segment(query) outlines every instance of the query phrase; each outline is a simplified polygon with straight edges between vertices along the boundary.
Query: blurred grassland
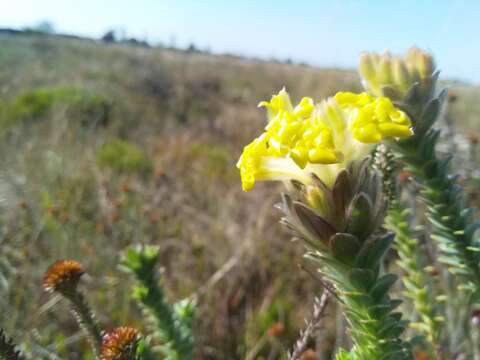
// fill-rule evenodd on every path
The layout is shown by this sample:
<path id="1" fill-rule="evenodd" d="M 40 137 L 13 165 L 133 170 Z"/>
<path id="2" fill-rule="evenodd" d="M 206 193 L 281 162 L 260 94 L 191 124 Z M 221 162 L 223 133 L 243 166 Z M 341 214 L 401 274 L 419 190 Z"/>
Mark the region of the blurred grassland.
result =
<path id="1" fill-rule="evenodd" d="M 197 354 L 201 359 L 279 358 L 292 343 L 310 310 L 313 297 L 322 287 L 305 272 L 298 270 L 297 264 L 302 262 L 300 249 L 290 243 L 290 236 L 277 223 L 279 216 L 272 208 L 278 199 L 273 184 L 261 184 L 251 193 L 242 193 L 235 163 L 242 149 L 265 125 L 265 114 L 255 106 L 285 86 L 295 101 L 306 95 L 318 100 L 341 90 L 361 91 L 360 81 L 355 72 L 188 52 L 38 36 L 2 36 L 0 40 L 0 156 L 0 325 L 40 358 L 89 358 L 85 339 L 80 336 L 64 304 L 56 305 L 41 289 L 41 275 L 51 263 L 60 258 L 75 258 L 83 263 L 90 275 L 82 284 L 104 328 L 127 323 L 140 326 L 139 312 L 130 298 L 130 280 L 118 267 L 121 251 L 130 244 L 145 243 L 160 245 L 165 287 L 170 300 L 197 295 L 199 306 L 195 327 L 198 345 Z M 478 126 L 479 88 L 451 82 L 451 87 L 459 97 L 452 110 L 458 132 L 468 134 Z M 329 350 L 335 335 L 326 331 L 324 349 Z M 330 321 L 336 321 L 333 310 Z"/>

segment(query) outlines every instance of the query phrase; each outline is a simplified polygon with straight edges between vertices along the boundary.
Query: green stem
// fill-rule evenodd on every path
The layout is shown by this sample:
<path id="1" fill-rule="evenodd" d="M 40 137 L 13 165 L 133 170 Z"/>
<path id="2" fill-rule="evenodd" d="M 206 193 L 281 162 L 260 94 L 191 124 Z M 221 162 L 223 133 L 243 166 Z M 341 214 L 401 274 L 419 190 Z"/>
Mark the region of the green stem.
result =
<path id="1" fill-rule="evenodd" d="M 133 291 L 134 297 L 140 304 L 145 311 L 148 320 L 152 326 L 155 335 L 162 344 L 160 348 L 166 359 L 173 360 L 193 359 L 194 347 L 194 340 L 191 328 L 191 321 L 193 318 L 193 305 L 188 301 L 182 301 L 177 303 L 173 306 L 168 303 L 163 289 L 156 274 L 155 267 L 159 254 L 158 249 L 153 247 L 140 247 L 129 248 L 125 253 L 124 264 L 135 276 L 138 282 Z"/>
<path id="2" fill-rule="evenodd" d="M 480 250 L 474 239 L 475 230 L 480 226 L 478 222 L 473 222 L 473 209 L 467 208 L 461 187 L 456 183 L 456 179 L 448 174 L 449 159 L 440 160 L 436 157 L 435 146 L 440 132 L 431 128 L 420 140 L 415 138 L 410 141 L 399 142 L 395 147 L 395 151 L 408 170 L 413 173 L 421 188 L 421 195 L 427 206 L 427 217 L 432 225 L 432 238 L 437 244 L 440 252 L 439 261 L 443 263 L 448 267 L 449 271 L 463 280 L 461 289 L 471 291 L 475 300 L 479 300 L 480 290 L 480 279 L 479 258 Z"/>
<path id="3" fill-rule="evenodd" d="M 411 359 L 409 345 L 403 341 L 401 337 L 407 322 L 400 320 L 402 314 L 391 311 L 402 302 L 391 299 L 385 289 L 390 287 L 396 276 L 387 274 L 380 277 L 378 275 L 367 282 L 363 281 L 356 281 L 342 282 L 348 286 L 338 289 L 342 299 L 354 346 L 350 353 L 350 359 L 363 360 L 400 359 Z M 357 273 L 364 275 L 371 276 L 373 272 L 366 270 Z"/>
<path id="4" fill-rule="evenodd" d="M 434 304 L 434 289 L 425 272 L 425 267 L 428 263 L 425 255 L 410 229 L 409 218 L 410 212 L 406 209 L 397 201 L 392 201 L 386 219 L 386 227 L 396 234 L 394 247 L 399 257 L 398 264 L 404 272 L 402 279 L 405 289 L 405 295 L 411 300 L 415 310 L 419 314 L 420 321 L 416 323 L 411 323 L 410 326 L 415 328 L 422 332 L 430 343 L 432 348 L 436 352 L 437 360 L 443 357 L 440 342 L 440 332 L 442 319 L 437 316 L 437 311 Z"/>

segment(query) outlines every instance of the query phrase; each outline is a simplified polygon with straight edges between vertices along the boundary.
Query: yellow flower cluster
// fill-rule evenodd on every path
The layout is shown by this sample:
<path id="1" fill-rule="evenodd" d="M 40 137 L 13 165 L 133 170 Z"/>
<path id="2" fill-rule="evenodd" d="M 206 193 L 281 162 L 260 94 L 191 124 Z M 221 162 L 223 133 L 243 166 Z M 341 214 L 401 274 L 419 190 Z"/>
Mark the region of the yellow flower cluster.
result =
<path id="1" fill-rule="evenodd" d="M 397 138 L 404 138 L 413 135 L 411 128 L 411 122 L 408 116 L 402 111 L 396 108 L 388 98 L 384 97 L 375 98 L 367 93 L 356 94 L 347 92 L 340 92 L 335 95 L 334 99 L 342 109 L 351 110 L 350 114 L 353 118 L 350 127 L 354 138 L 363 143 L 378 143 L 384 138 L 394 137 Z"/>
<path id="2" fill-rule="evenodd" d="M 360 56 L 359 71 L 369 91 L 376 96 L 382 96 L 382 87 L 387 86 L 397 91 L 400 95 L 406 92 L 410 87 L 416 83 L 427 86 L 435 69 L 433 58 L 429 53 L 415 47 L 411 47 L 404 56 L 392 56 L 388 51 L 380 55 L 376 53 L 365 53 Z"/>
<path id="3" fill-rule="evenodd" d="M 237 164 L 240 171 L 243 189 L 247 191 L 251 190 L 257 180 L 278 180 L 295 179 L 306 183 L 310 183 L 310 173 L 314 173 L 322 179 L 322 172 L 330 174 L 338 172 L 343 166 L 332 166 L 331 164 L 344 164 L 366 155 L 371 145 L 389 137 L 405 138 L 412 135 L 410 120 L 406 114 L 395 107 L 388 98 L 375 98 L 365 93 L 359 94 L 344 92 L 337 93 L 334 97 L 317 104 L 310 98 L 304 97 L 297 106 L 293 107 L 287 92 L 283 89 L 268 102 L 262 102 L 258 105 L 268 108 L 269 124 L 265 127 L 265 132 L 246 146 Z M 317 165 L 331 166 L 321 168 Z"/>

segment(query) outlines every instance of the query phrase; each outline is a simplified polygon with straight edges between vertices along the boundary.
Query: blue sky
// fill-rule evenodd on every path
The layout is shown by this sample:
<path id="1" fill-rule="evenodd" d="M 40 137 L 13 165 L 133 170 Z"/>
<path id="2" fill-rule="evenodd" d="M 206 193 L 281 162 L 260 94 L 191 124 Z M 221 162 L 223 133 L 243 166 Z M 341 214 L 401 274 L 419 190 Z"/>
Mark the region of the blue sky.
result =
<path id="1" fill-rule="evenodd" d="M 15 0 L 2 7 L 0 14 L 0 26 L 22 27 L 44 20 L 52 21 L 58 31 L 98 37 L 110 28 L 125 29 L 128 35 L 146 39 L 150 41 L 169 43 L 174 36 L 177 46 L 185 46 L 192 42 L 201 48 L 208 48 L 217 53 L 228 52 L 270 58 L 291 59 L 321 66 L 355 67 L 359 52 L 366 50 L 402 52 L 412 44 L 428 49 L 434 53 L 444 76 L 480 83 L 480 1 L 470 0 L 399 0 L 395 1 L 379 0 L 300 0 L 296 1 L 276 0 L 211 1 L 191 0 L 84 0 L 80 1 L 64 0 Z"/>

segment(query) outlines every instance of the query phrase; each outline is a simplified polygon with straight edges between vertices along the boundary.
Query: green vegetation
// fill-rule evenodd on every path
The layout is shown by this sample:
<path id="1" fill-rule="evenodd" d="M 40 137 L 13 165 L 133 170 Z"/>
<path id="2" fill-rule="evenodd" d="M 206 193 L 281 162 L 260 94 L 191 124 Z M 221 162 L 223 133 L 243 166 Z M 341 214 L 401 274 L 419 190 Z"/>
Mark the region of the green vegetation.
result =
<path id="1" fill-rule="evenodd" d="M 159 249 L 150 246 L 143 248 L 130 248 L 126 251 L 123 264 L 128 271 L 133 273 L 138 283 L 133 290 L 133 296 L 141 305 L 153 331 L 154 336 L 158 338 L 160 345 L 159 347 L 166 359 L 173 360 L 189 359 L 193 357 L 194 345 L 194 340 L 191 328 L 194 315 L 195 306 L 193 301 L 186 299 L 179 301 L 172 306 L 167 303 L 163 289 L 159 284 L 155 271 L 155 266 L 159 256 Z"/>
<path id="2" fill-rule="evenodd" d="M 108 118 L 111 106 L 110 102 L 100 94 L 90 94 L 80 89 L 64 87 L 56 87 L 54 88 L 41 88 L 22 92 L 11 100 L 2 103 L 2 115 L 0 123 L 3 130 L 7 129 L 12 126 L 37 121 L 48 116 L 54 107 L 64 106 L 67 110 L 68 116 L 79 120 L 84 125 L 106 125 L 108 122 Z"/>
<path id="3" fill-rule="evenodd" d="M 117 172 L 134 173 L 147 172 L 151 170 L 152 165 L 148 157 L 135 145 L 122 140 L 116 140 L 106 143 L 101 147 L 97 153 L 97 163 L 102 168 L 109 168 Z"/>

